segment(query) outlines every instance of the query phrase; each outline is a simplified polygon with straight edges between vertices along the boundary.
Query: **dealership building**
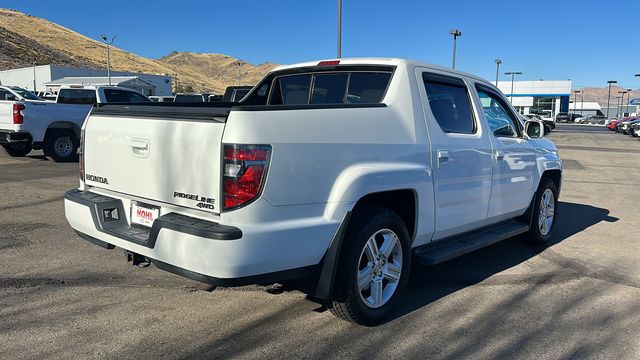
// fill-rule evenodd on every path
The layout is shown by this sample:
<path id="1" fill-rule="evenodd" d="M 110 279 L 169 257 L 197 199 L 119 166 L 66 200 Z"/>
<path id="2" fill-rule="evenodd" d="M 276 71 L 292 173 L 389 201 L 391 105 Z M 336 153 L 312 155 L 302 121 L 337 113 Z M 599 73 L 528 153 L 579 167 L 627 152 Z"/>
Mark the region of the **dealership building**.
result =
<path id="1" fill-rule="evenodd" d="M 55 65 L 40 65 L 36 66 L 0 71 L 0 84 L 18 86 L 29 90 L 42 91 L 55 91 L 62 85 L 108 85 L 107 71 L 102 69 L 68 67 Z M 111 84 L 131 88 L 147 95 L 166 96 L 172 95 L 172 78 L 168 76 L 139 73 L 111 71 Z"/>
<path id="2" fill-rule="evenodd" d="M 554 118 L 560 112 L 568 112 L 572 86 L 571 80 L 560 80 L 518 81 L 514 81 L 512 86 L 512 81 L 498 81 L 498 88 L 509 98 L 516 109 L 523 114 L 538 114 L 546 118 Z"/>

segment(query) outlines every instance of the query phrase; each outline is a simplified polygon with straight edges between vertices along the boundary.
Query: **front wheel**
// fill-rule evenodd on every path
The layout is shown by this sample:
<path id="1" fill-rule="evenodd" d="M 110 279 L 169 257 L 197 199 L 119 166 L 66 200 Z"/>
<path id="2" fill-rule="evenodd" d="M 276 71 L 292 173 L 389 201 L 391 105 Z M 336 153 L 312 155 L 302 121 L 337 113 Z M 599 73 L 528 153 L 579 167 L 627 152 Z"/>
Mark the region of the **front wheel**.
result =
<path id="1" fill-rule="evenodd" d="M 531 219 L 530 229 L 528 235 L 528 240 L 533 243 L 542 244 L 549 241 L 555 228 L 557 216 L 558 198 L 558 191 L 554 182 L 548 178 L 543 178 L 534 197 L 533 215 Z"/>
<path id="2" fill-rule="evenodd" d="M 31 145 L 6 145 L 2 144 L 8 154 L 13 157 L 23 157 L 27 155 L 32 149 Z"/>
<path id="3" fill-rule="evenodd" d="M 68 162 L 73 161 L 77 158 L 78 141 L 74 132 L 67 130 L 55 130 L 46 136 L 44 146 L 45 154 L 50 157 L 56 162 Z"/>
<path id="4" fill-rule="evenodd" d="M 411 255 L 409 237 L 405 224 L 397 214 L 386 209 L 376 208 L 364 208 L 357 212 L 351 222 L 344 240 L 332 299 L 325 303 L 332 313 L 341 319 L 363 325 L 370 326 L 380 323 L 387 317 L 406 286 L 411 264 Z"/>

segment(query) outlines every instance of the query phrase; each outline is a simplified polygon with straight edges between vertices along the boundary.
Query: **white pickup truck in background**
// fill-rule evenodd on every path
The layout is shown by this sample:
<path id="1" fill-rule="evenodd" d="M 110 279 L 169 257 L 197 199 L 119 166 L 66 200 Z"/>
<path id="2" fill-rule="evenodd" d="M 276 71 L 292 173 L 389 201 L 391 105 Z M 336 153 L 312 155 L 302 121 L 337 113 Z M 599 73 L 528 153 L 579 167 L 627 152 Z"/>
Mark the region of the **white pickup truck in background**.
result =
<path id="1" fill-rule="evenodd" d="M 130 89 L 102 86 L 66 86 L 61 88 L 55 102 L 47 101 L 22 88 L 7 86 L 0 86 L 0 143 L 11 156 L 18 157 L 26 156 L 32 149 L 43 149 L 45 154 L 57 162 L 74 161 L 77 157 L 77 151 L 80 141 L 80 130 L 84 121 L 93 105 L 100 103 L 122 103 L 145 102 L 150 101 L 145 96 Z"/>
<path id="2" fill-rule="evenodd" d="M 82 238 L 105 248 L 122 247 L 135 264 L 148 261 L 163 269 L 207 283 L 228 286 L 298 279 L 302 290 L 321 300 L 340 318 L 362 324 L 376 324 L 387 316 L 407 283 L 412 261 L 433 265 L 523 233 L 530 242 L 548 242 L 556 226 L 556 212 L 562 177 L 562 164 L 554 144 L 543 137 L 543 124 L 538 121 L 523 121 L 504 95 L 490 82 L 462 72 L 418 62 L 399 59 L 342 59 L 276 67 L 235 106 L 223 103 L 200 106 L 154 103 L 147 105 L 98 105 L 84 123 L 79 188 L 65 193 L 65 212 L 68 222 Z"/>

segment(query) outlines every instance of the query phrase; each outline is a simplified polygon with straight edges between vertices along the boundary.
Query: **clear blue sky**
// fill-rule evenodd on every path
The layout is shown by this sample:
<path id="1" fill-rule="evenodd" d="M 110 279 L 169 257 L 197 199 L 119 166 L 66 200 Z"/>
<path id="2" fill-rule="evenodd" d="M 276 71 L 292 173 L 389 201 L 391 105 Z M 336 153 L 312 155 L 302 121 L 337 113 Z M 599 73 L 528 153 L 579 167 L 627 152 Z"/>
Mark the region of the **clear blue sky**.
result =
<path id="1" fill-rule="evenodd" d="M 524 71 L 523 79 L 573 79 L 574 87 L 589 86 L 604 86 L 609 79 L 618 80 L 623 86 L 640 87 L 640 80 L 632 76 L 640 71 L 640 0 L 598 1 L 537 0 L 533 1 L 422 1 L 343 0 L 343 57 L 376 56 L 413 58 L 447 66 L 451 64 L 452 40 L 447 30 L 458 27 L 464 34 L 459 38 L 457 68 L 490 79 L 495 78 L 495 57 L 503 60 L 502 71 Z M 226 54 L 254 63 L 270 62 L 287 63 L 334 57 L 336 53 L 336 0 L 321 0 L 167 1 L 163 0 L 143 1 L 130 0 L 88 1 L 58 0 L 54 1 L 28 0 L 6 2 L 2 0 L 0 5 L 51 20 L 97 40 L 102 33 L 117 34 L 116 46 L 146 57 L 158 58 L 174 50 Z"/>

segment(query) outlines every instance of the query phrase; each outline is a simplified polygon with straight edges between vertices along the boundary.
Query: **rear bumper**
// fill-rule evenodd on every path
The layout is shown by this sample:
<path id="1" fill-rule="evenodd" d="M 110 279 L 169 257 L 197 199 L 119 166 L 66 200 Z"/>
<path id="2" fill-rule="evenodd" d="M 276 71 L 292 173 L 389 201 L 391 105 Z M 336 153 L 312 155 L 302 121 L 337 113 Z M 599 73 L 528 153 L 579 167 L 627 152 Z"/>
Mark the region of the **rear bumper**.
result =
<path id="1" fill-rule="evenodd" d="M 119 247 L 146 257 L 158 267 L 167 271 L 199 281 L 222 286 L 236 286 L 257 283 L 267 283 L 300 277 L 315 273 L 339 224 L 331 222 L 302 227 L 287 228 L 269 225 L 248 224 L 235 226 L 224 225 L 214 222 L 172 212 L 161 214 L 150 229 L 129 225 L 125 211 L 128 207 L 127 200 L 102 195 L 89 191 L 71 190 L 65 194 L 65 215 L 69 223 L 81 238 L 105 248 Z M 105 218 L 105 212 L 112 215 Z"/>
<path id="2" fill-rule="evenodd" d="M 23 132 L 19 132 L 3 130 L 0 130 L 0 144 L 11 145 L 30 145 L 33 141 L 32 137 L 29 133 Z"/>

